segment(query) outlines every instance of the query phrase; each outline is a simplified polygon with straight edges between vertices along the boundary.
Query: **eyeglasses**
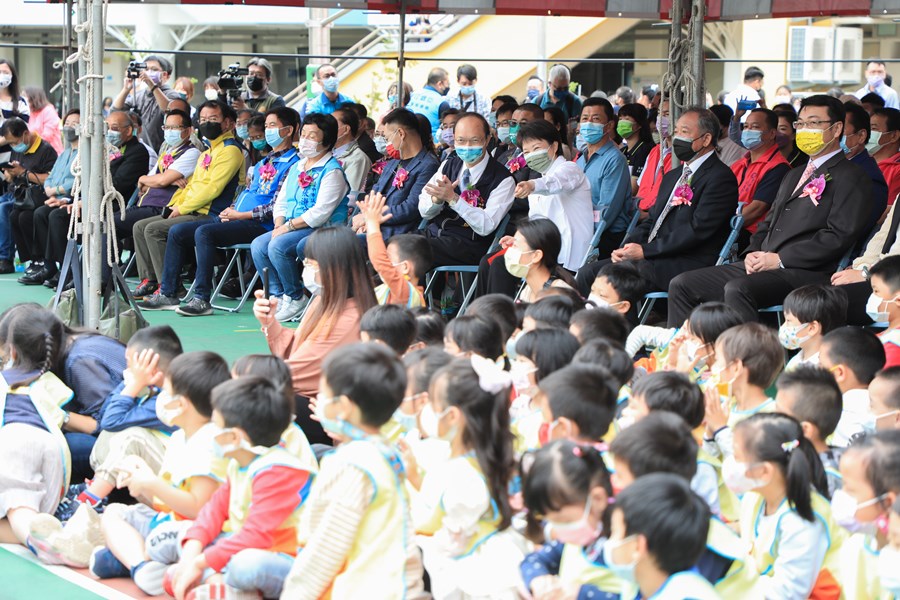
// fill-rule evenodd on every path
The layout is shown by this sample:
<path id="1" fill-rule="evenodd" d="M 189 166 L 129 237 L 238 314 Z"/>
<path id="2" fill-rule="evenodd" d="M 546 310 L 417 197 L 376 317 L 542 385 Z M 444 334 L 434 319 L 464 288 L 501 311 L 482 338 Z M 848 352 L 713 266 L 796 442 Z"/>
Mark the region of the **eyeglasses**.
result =
<path id="1" fill-rule="evenodd" d="M 163 126 L 160 128 L 164 131 L 180 131 L 186 129 L 186 127 L 184 126 Z"/>
<path id="2" fill-rule="evenodd" d="M 829 120 L 813 120 L 809 121 L 794 121 L 792 126 L 796 129 L 813 128 L 817 128 L 827 123 L 832 123 L 835 121 Z"/>
<path id="3" fill-rule="evenodd" d="M 497 123 L 497 127 L 507 127 L 511 126 L 512 122 L 511 121 L 507 119 L 508 120 L 498 121 Z"/>

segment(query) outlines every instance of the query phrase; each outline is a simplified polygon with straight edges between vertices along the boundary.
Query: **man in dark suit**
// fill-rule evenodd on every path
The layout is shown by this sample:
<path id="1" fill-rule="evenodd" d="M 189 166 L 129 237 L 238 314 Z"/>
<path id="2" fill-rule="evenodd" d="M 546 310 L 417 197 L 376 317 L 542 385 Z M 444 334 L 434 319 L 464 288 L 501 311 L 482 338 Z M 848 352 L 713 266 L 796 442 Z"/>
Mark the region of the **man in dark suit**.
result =
<path id="1" fill-rule="evenodd" d="M 660 186 L 657 199 L 648 216 L 626 239 L 622 248 L 613 251 L 610 259 L 589 264 L 579 271 L 576 280 L 581 293 L 586 297 L 597 274 L 608 262 L 634 261 L 651 290 L 667 290 L 671 279 L 687 271 L 713 265 L 729 233 L 729 222 L 738 205 L 738 188 L 736 178 L 730 169 L 716 157 L 715 148 L 719 127 L 718 121 L 710 111 L 696 106 L 685 111 L 678 120 L 674 130 L 673 148 L 683 165 L 666 173 Z"/>
<path id="2" fill-rule="evenodd" d="M 792 170 L 783 180 L 772 208 L 752 238 L 744 261 L 683 274 L 672 281 L 669 290 L 669 327 L 680 326 L 693 308 L 704 302 L 717 300 L 726 302 L 749 321 L 757 320 L 759 307 L 781 304 L 792 290 L 803 285 L 828 283 L 843 255 L 858 241 L 864 230 L 871 210 L 872 184 L 864 170 L 847 160 L 840 147 L 845 117 L 844 107 L 837 99 L 823 95 L 807 97 L 802 103 L 797 124 L 797 143 L 810 159 L 806 168 Z"/>

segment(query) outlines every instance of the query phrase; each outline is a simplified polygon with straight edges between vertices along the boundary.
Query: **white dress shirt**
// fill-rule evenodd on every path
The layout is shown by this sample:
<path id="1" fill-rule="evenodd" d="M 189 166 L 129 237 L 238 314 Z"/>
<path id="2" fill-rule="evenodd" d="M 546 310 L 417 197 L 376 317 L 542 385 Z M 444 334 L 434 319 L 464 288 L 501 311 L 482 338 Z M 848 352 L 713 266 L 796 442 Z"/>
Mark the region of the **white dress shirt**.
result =
<path id="1" fill-rule="evenodd" d="M 593 236 L 593 208 L 590 183 L 581 168 L 575 163 L 558 156 L 549 169 L 542 177 L 533 181 L 535 187 L 534 192 L 529 197 L 529 217 L 545 217 L 552 221 L 560 230 L 562 241 L 558 262 L 571 271 L 575 271 L 579 268 Z"/>
<path id="2" fill-rule="evenodd" d="M 346 197 L 350 190 L 342 170 L 334 169 L 326 174 L 320 184 L 315 204 L 300 216 L 309 228 L 319 227 L 327 223 L 338 205 Z M 296 177 L 303 171 L 325 165 L 333 155 L 329 152 L 314 164 L 307 167 L 308 159 L 303 158 L 291 168 L 286 177 Z M 273 213 L 273 218 L 285 217 L 287 210 L 287 185 L 282 185 L 276 197 Z"/>
<path id="3" fill-rule="evenodd" d="M 511 176 L 501 182 L 491 193 L 485 201 L 485 208 L 480 208 L 472 206 L 461 199 L 448 204 L 462 218 L 478 236 L 488 236 L 494 232 L 511 207 L 514 199 L 515 181 Z M 444 203 L 435 204 L 432 200 L 432 196 L 423 188 L 419 198 L 419 210 L 422 217 L 429 220 L 435 217 L 442 211 Z M 483 154 L 481 161 L 473 165 L 464 165 L 463 169 L 468 169 L 470 176 L 470 185 L 475 186 L 486 169 L 489 158 Z M 426 186 L 435 184 L 442 176 L 447 161 L 443 161 L 438 170 L 431 178 Z M 463 177 L 461 171 L 459 177 Z"/>

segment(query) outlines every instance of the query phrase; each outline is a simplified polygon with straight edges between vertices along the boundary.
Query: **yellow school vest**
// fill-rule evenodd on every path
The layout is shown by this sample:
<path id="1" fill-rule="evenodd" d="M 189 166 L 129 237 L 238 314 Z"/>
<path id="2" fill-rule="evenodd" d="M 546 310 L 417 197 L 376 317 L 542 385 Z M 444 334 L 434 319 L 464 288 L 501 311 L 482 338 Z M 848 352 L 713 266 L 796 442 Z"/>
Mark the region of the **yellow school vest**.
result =
<path id="1" fill-rule="evenodd" d="M 476 527 L 476 531 L 472 536 L 463 552 L 453 558 L 459 559 L 470 555 L 484 542 L 498 532 L 497 528 L 501 519 L 499 511 L 493 498 L 491 498 L 489 507 L 481 517 Z M 418 534 L 431 535 L 441 529 L 445 512 L 442 498 L 428 522 L 419 527 Z M 450 460 L 464 460 L 484 480 L 484 476 L 476 458 L 472 456 L 460 456 Z M 485 479 L 486 486 L 489 494 L 490 490 Z"/>
<path id="2" fill-rule="evenodd" d="M 719 505 L 722 515 L 728 522 L 736 522 L 740 516 L 740 501 L 734 493 L 724 482 L 722 475 L 722 462 L 699 446 L 697 462 L 707 464 L 714 468 L 716 473 Z"/>
<path id="3" fill-rule="evenodd" d="M 61 407 L 69 402 L 74 397 L 74 392 L 69 388 L 52 372 L 46 372 L 26 387 L 9 388 L 8 382 L 0 374 L 0 428 L 2 428 L 7 394 L 11 393 L 28 396 L 31 400 L 41 420 L 56 442 L 64 469 L 64 475 L 61 489 L 55 490 L 60 500 L 64 497 L 69 485 L 72 471 L 71 458 L 69 448 L 61 429 L 65 416 L 65 412 Z"/>
<path id="4" fill-rule="evenodd" d="M 655 593 L 647 600 L 720 600 L 729 596 L 720 596 L 707 580 L 695 572 L 684 571 L 671 575 Z"/>
<path id="5" fill-rule="evenodd" d="M 299 460 L 303 469 L 312 473 L 318 473 L 318 462 L 305 434 L 299 426 L 295 423 L 291 423 L 281 436 L 279 446 L 283 448 L 290 454 Z"/>
<path id="6" fill-rule="evenodd" d="M 839 578 L 846 598 L 861 598 L 884 600 L 895 600 L 889 592 L 881 589 L 878 568 L 878 559 L 880 552 L 877 541 L 872 535 L 857 533 L 849 537 L 842 546 L 840 554 L 840 563 L 841 567 Z"/>
<path id="7" fill-rule="evenodd" d="M 308 493 L 314 474 L 297 458 L 281 447 L 277 446 L 268 449 L 266 453 L 258 456 L 246 467 L 241 467 L 236 460 L 229 461 L 227 477 L 230 488 L 228 524 L 231 532 L 238 532 L 243 527 L 253 502 L 252 483 L 256 476 L 272 467 L 285 467 L 300 471 L 309 472 L 309 480 L 297 499 L 297 507 L 273 532 L 273 546 L 265 549 L 274 552 L 281 552 L 293 555 L 297 549 L 296 538 L 301 504 Z"/>
<path id="8" fill-rule="evenodd" d="M 347 599 L 363 598 L 372 599 L 388 599 L 403 598 L 406 592 L 405 565 L 407 556 L 406 539 L 412 527 L 402 462 L 398 453 L 379 440 L 367 438 L 342 444 L 323 461 L 323 468 L 344 468 L 351 465 L 367 474 L 373 487 L 372 499 L 359 526 L 356 538 L 343 567 L 324 598 Z"/>
<path id="9" fill-rule="evenodd" d="M 752 560 L 749 546 L 735 533 L 719 519 L 711 517 L 707 541 L 707 547 L 709 551 L 732 560 L 732 564 L 724 577 L 714 584 L 715 591 L 723 597 L 732 600 L 755 600 L 761 597 L 761 593 L 758 589 L 758 583 L 759 577 Z"/>
<path id="10" fill-rule="evenodd" d="M 779 540 L 780 519 L 793 510 L 785 499 L 774 515 L 778 519 L 775 528 L 770 532 L 759 532 L 758 524 L 763 515 L 764 503 L 763 497 L 754 492 L 749 492 L 742 497 L 741 510 L 741 523 L 742 537 L 752 544 L 752 554 L 758 571 L 761 576 L 768 576 L 773 569 Z M 845 530 L 837 525 L 832 518 L 829 501 L 814 490 L 812 496 L 812 506 L 814 515 L 824 526 L 828 543 L 828 547 L 817 579 L 810 596 L 819 599 L 836 599 L 846 597 L 841 592 L 839 580 L 840 549 L 846 537 Z"/>
<path id="11" fill-rule="evenodd" d="M 622 599 L 630 599 L 636 597 L 638 591 L 637 587 L 615 575 L 611 570 L 604 566 L 590 561 L 585 554 L 583 549 L 572 544 L 565 544 L 562 555 L 558 575 L 563 584 L 567 587 L 572 586 L 593 585 L 603 592 L 620 594 Z"/>
<path id="12" fill-rule="evenodd" d="M 736 401 L 733 397 L 723 403 L 729 415 L 727 424 L 733 430 L 737 424 L 753 415 L 760 413 L 768 413 L 775 412 L 775 400 L 771 397 L 758 406 L 750 409 L 741 411 L 736 408 Z"/>

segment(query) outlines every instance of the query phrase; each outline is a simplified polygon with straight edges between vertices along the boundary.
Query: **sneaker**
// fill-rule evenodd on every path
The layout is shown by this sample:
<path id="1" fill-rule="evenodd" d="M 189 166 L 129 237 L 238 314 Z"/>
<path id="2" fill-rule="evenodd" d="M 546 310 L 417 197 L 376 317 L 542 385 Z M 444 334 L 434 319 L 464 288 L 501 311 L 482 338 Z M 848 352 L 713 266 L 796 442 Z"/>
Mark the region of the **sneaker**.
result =
<path id="1" fill-rule="evenodd" d="M 222 583 L 200 585 L 194 589 L 186 596 L 186 600 L 259 600 L 263 598 L 262 594 L 256 590 L 241 590 Z"/>
<path id="2" fill-rule="evenodd" d="M 30 525 L 31 546 L 36 549 L 39 558 L 49 564 L 61 564 L 76 568 L 88 567 L 93 550 L 104 542 L 100 526 L 100 516 L 88 505 L 84 503 L 64 526 L 56 519 L 49 515 L 37 515 Z"/>
<path id="3" fill-rule="evenodd" d="M 69 498 L 67 493 L 67 497 L 61 500 L 53 516 L 58 520 L 63 523 L 67 522 L 75 513 L 82 503 L 75 498 Z"/>
<path id="4" fill-rule="evenodd" d="M 137 306 L 142 310 L 154 311 L 157 310 L 176 310 L 180 304 L 180 300 L 176 297 L 163 295 L 159 289 L 153 295 L 145 297 L 143 301 L 137 303 Z"/>
<path id="5" fill-rule="evenodd" d="M 128 568 L 112 554 L 110 550 L 103 545 L 94 549 L 91 555 L 88 568 L 91 575 L 98 579 L 106 579 L 127 577 L 131 576 Z"/>
<path id="6" fill-rule="evenodd" d="M 0 274 L 10 274 L 15 272 L 15 266 L 12 260 L 0 260 Z"/>
<path id="7" fill-rule="evenodd" d="M 211 304 L 206 300 L 196 297 L 194 297 L 186 304 L 177 308 L 175 312 L 180 315 L 189 317 L 196 316 L 206 316 L 214 314 Z"/>
<path id="8" fill-rule="evenodd" d="M 134 568 L 131 572 L 131 576 L 137 586 L 146 594 L 150 596 L 155 596 L 162 595 L 164 591 L 163 583 L 166 572 L 170 565 L 150 560 L 141 563 Z"/>
<path id="9" fill-rule="evenodd" d="M 304 297 L 300 299 L 293 299 L 288 296 L 283 296 L 279 304 L 275 315 L 275 319 L 280 322 L 290 321 L 300 315 L 306 307 L 309 302 L 308 298 Z"/>
<path id="10" fill-rule="evenodd" d="M 238 300 L 242 297 L 239 281 L 237 277 L 233 277 L 226 281 L 219 292 L 220 296 L 230 299 Z"/>
<path id="11" fill-rule="evenodd" d="M 142 299 L 151 295 L 157 291 L 160 285 L 156 281 L 145 278 L 140 283 L 136 289 L 131 293 L 136 300 Z"/>

